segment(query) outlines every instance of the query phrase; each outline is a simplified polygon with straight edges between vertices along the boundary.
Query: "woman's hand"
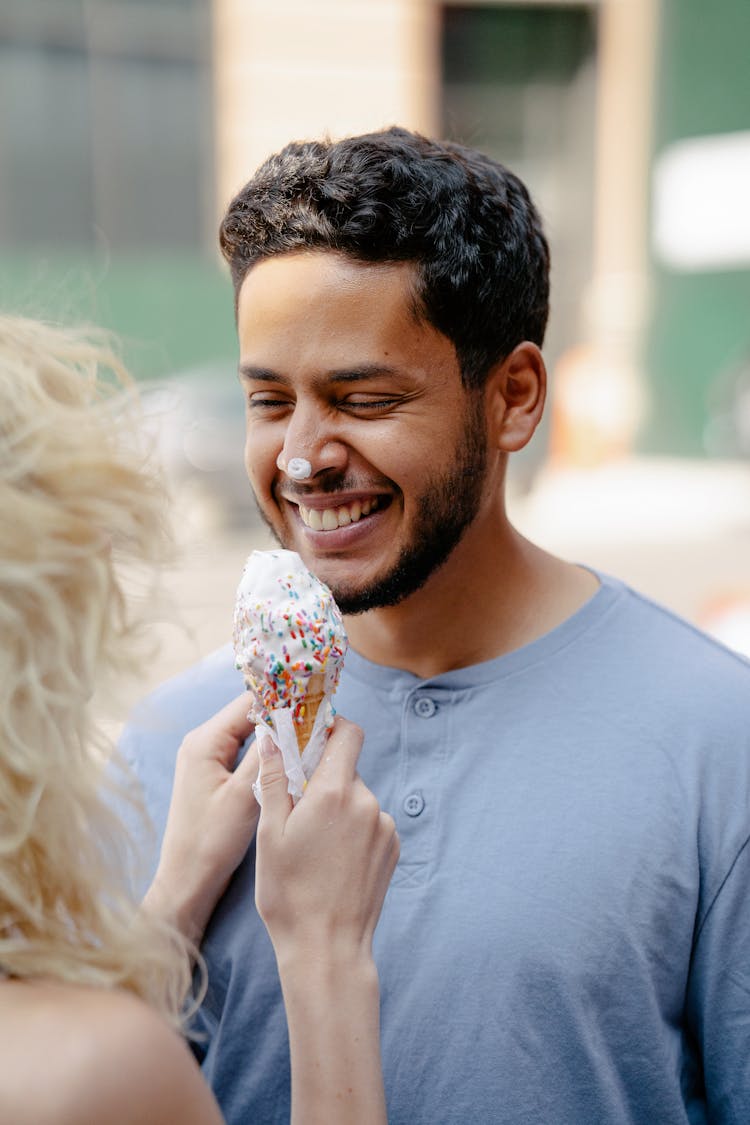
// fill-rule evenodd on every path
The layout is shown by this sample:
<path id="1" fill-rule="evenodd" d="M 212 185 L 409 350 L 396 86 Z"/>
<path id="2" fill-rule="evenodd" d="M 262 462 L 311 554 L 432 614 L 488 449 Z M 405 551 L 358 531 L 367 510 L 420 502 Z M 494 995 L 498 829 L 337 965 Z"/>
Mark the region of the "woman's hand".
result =
<path id="1" fill-rule="evenodd" d="M 263 731 L 258 732 L 262 809 L 257 838 L 256 879 L 256 907 L 268 928 L 282 970 L 300 954 L 338 961 L 343 957 L 370 956 L 372 937 L 399 853 L 399 843 L 393 819 L 381 810 L 376 799 L 355 771 L 363 739 L 360 728 L 338 716 L 320 762 L 296 807 L 289 796 L 280 753 Z"/>
<path id="2" fill-rule="evenodd" d="M 258 732 L 262 808 L 256 843 L 256 903 L 271 937 L 276 955 L 288 1021 L 292 1080 L 291 1125 L 386 1125 L 386 1110 L 380 1058 L 378 974 L 372 956 L 372 937 L 399 853 L 399 843 L 393 819 L 384 813 L 355 770 L 364 737 L 356 725 L 337 717 L 322 758 L 296 807 L 289 796 L 280 753 L 263 731 Z"/>
<path id="3" fill-rule="evenodd" d="M 251 788 L 258 768 L 258 757 L 253 747 L 236 766 L 239 750 L 253 730 L 253 724 L 247 717 L 250 701 L 246 692 L 186 736 L 178 752 L 171 802 L 157 872 L 144 900 L 144 908 L 177 926 L 192 941 L 198 945 L 208 921 L 231 876 L 243 858 L 257 826 L 259 809 Z"/>

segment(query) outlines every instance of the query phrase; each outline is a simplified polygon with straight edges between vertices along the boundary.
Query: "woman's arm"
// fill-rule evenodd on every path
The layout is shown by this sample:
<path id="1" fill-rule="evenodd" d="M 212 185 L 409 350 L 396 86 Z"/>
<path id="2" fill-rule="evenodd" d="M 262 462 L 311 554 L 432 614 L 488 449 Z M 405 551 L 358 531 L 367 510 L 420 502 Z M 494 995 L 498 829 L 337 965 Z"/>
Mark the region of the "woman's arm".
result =
<path id="1" fill-rule="evenodd" d="M 256 903 L 274 944 L 288 1018 L 292 1072 L 292 1125 L 335 1125 L 357 1121 L 359 1125 L 383 1125 L 386 1116 L 380 1059 L 378 976 L 372 956 L 372 937 L 400 849 L 393 819 L 381 811 L 377 802 L 355 771 L 363 737 L 359 727 L 338 718 L 321 761 L 296 808 L 291 805 L 279 752 L 265 735 L 258 738 L 261 766 L 262 809 L 257 839 Z"/>
<path id="2" fill-rule="evenodd" d="M 259 809 L 252 790 L 258 767 L 257 755 L 253 749 L 235 766 L 240 749 L 253 730 L 253 724 L 247 717 L 251 699 L 244 693 L 186 736 L 178 752 L 171 802 L 157 872 L 143 902 L 144 908 L 175 926 L 197 946 L 216 905 L 245 854 L 257 826 Z"/>

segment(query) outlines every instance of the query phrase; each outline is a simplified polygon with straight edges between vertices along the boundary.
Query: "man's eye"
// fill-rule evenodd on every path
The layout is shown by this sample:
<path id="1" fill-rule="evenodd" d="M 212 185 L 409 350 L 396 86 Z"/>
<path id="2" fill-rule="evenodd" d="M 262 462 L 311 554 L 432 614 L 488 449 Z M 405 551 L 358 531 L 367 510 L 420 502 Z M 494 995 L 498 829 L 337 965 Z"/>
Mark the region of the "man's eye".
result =
<path id="1" fill-rule="evenodd" d="M 267 394 L 255 394 L 248 397 L 247 402 L 249 408 L 261 410 L 266 409 L 276 409 L 283 408 L 289 405 L 288 400 L 277 398 Z"/>
<path id="2" fill-rule="evenodd" d="M 342 401 L 341 406 L 345 408 L 363 412 L 372 411 L 384 411 L 392 408 L 400 401 L 396 398 L 378 397 L 350 397 Z"/>

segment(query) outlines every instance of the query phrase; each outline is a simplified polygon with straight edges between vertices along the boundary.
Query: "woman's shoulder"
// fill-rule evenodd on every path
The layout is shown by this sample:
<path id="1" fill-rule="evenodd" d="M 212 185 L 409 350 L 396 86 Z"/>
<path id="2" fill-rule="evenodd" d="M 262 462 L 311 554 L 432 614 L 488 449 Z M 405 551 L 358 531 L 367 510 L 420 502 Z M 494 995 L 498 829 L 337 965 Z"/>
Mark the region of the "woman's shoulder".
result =
<path id="1" fill-rule="evenodd" d="M 124 992 L 71 985 L 10 980 L 0 982 L 0 1120 L 22 1125 L 65 1125 L 87 1121 L 107 1121 L 109 1125 L 130 1125 L 179 1121 L 185 1125 L 221 1125 L 220 1113 L 185 1043 L 166 1023 L 142 1001 Z"/>

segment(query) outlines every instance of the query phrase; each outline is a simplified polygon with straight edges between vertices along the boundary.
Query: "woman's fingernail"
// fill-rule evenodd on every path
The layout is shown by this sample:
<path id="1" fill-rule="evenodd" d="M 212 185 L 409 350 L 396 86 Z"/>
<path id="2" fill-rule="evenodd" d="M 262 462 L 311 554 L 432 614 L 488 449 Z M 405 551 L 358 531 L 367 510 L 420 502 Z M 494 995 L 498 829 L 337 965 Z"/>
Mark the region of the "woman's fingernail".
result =
<path id="1" fill-rule="evenodd" d="M 276 752 L 276 747 L 270 735 L 263 728 L 258 728 L 256 732 L 256 742 L 260 758 L 264 760 L 270 759 Z"/>

